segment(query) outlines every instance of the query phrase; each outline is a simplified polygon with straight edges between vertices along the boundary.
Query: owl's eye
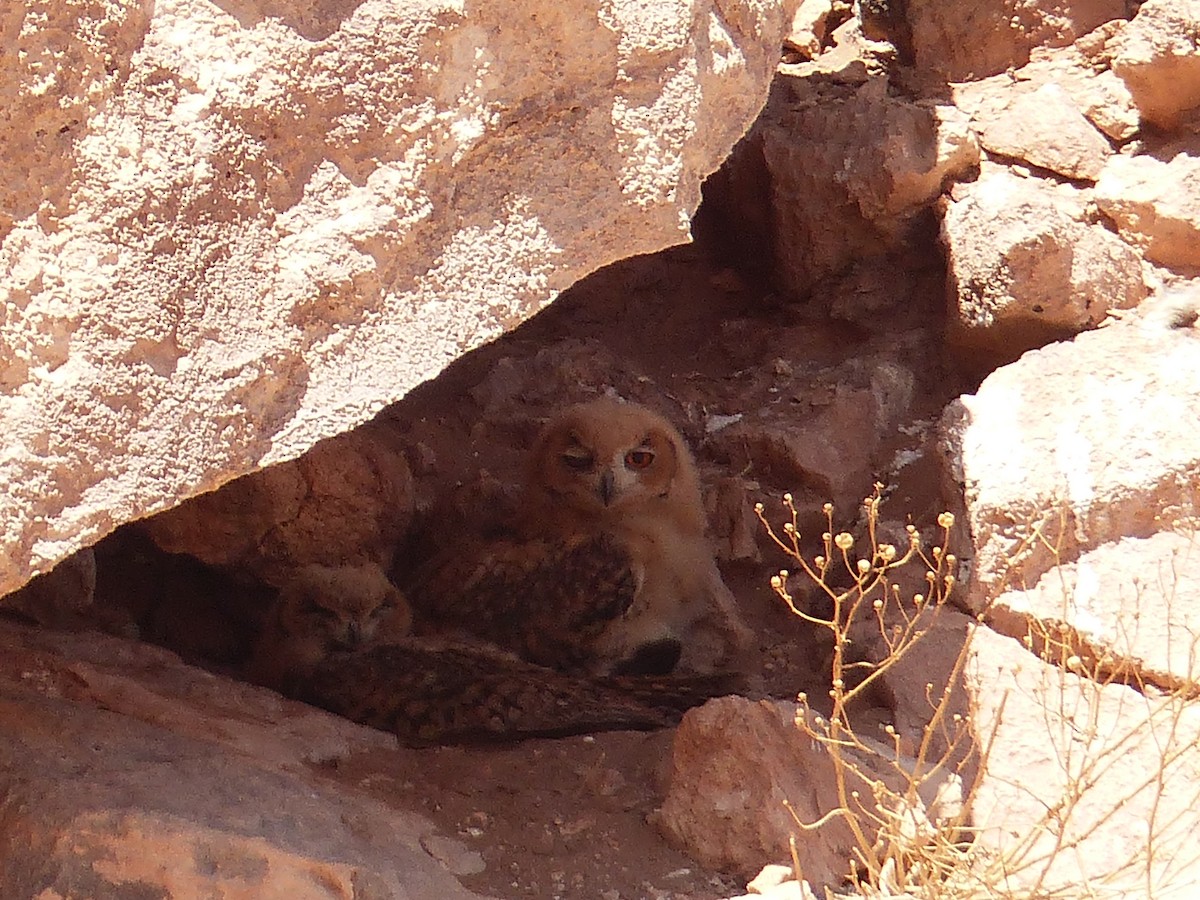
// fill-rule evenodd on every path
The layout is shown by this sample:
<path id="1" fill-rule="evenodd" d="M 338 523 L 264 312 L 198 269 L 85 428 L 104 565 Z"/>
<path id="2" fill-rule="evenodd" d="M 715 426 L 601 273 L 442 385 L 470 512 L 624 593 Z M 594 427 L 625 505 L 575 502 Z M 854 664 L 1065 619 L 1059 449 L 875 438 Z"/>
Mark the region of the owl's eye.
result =
<path id="1" fill-rule="evenodd" d="M 332 621 L 338 618 L 338 614 L 336 610 L 330 608 L 311 601 L 306 604 L 305 611 L 308 615 L 321 620 Z"/>
<path id="2" fill-rule="evenodd" d="M 574 450 L 568 450 L 561 455 L 561 460 L 566 467 L 577 472 L 586 472 L 591 470 L 594 466 L 594 456 L 586 451 L 573 449 Z"/>
<path id="3" fill-rule="evenodd" d="M 629 469 L 639 470 L 647 468 L 654 461 L 654 455 L 653 451 L 642 448 L 638 448 L 628 452 L 625 457 L 625 464 Z"/>

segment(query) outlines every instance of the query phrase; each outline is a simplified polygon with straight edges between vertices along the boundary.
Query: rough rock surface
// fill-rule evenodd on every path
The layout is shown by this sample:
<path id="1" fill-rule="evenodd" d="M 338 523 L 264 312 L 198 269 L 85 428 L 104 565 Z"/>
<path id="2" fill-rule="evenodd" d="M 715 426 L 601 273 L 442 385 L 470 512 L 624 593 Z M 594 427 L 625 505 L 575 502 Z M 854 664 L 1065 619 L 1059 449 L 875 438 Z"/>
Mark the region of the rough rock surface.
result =
<path id="1" fill-rule="evenodd" d="M 597 11 L 554 3 L 482 5 L 377 0 L 299 7 L 259 0 L 230 7 L 203 0 L 111 1 L 84 15 L 80 3 L 10 4 L 0 18 L 7 53 L 0 67 L 1 155 L 0 278 L 7 310 L 0 335 L 0 412 L 12 448 L 0 464 L 1 592 L 11 588 L 124 521 L 166 508 L 257 467 L 295 457 L 319 440 L 359 424 L 460 354 L 522 321 L 584 273 L 613 260 L 681 241 L 701 182 L 745 131 L 761 104 L 791 17 L 789 4 L 754 0 L 714 3 L 622 3 Z"/>
<path id="2" fill-rule="evenodd" d="M 161 548 L 173 553 L 187 553 L 210 565 L 237 568 L 267 582 L 281 586 L 292 571 L 307 564 L 337 565 L 364 560 L 388 566 L 395 546 L 403 538 L 410 523 L 414 506 L 413 481 L 405 454 L 406 447 L 393 431 L 371 424 L 320 442 L 300 458 L 259 470 L 144 522 L 143 527 Z"/>
<path id="3" fill-rule="evenodd" d="M 1200 876 L 1197 858 L 1174 849 L 1192 843 L 1198 801 L 1193 780 L 1200 715 L 1193 699 L 1200 588 L 1193 575 L 1200 494 L 1200 441 L 1197 430 L 1200 360 L 1199 304 L 1194 283 L 1167 290 L 1142 302 L 1136 314 L 1105 328 L 1032 352 L 987 377 L 977 392 L 952 406 L 945 417 L 951 454 L 965 488 L 967 522 L 974 548 L 968 601 L 989 623 L 973 634 L 968 674 L 974 728 L 992 747 L 973 803 L 980 846 L 1007 874 L 1009 888 L 1053 893 L 1085 880 L 1150 896 L 1195 892 Z"/>
<path id="4" fill-rule="evenodd" d="M 992 740 L 986 771 L 976 790 L 973 803 L 978 849 L 989 854 L 992 862 L 979 879 L 991 889 L 1006 888 L 1025 896 L 1073 895 L 1081 884 L 1102 885 L 1115 896 L 1191 896 L 1200 888 L 1200 867 L 1194 849 L 1194 833 L 1200 825 L 1200 793 L 1193 773 L 1200 762 L 1200 709 L 1176 697 L 1164 697 L 1119 683 L 1098 683 L 1043 661 L 1011 639 L 980 627 L 973 636 L 966 674 L 972 693 L 972 721 L 981 740 Z"/>
<path id="5" fill-rule="evenodd" d="M 1200 104 L 1200 42 L 1197 37 L 1196 22 L 1200 20 L 1200 3 L 1195 0 L 1147 0 L 1129 25 L 1114 42 L 1112 68 L 1125 82 L 1143 118 L 1149 123 L 1168 128 L 1178 124 Z"/>
<path id="6" fill-rule="evenodd" d="M 710 866 L 737 869 L 749 877 L 768 861 L 783 862 L 789 859 L 789 837 L 799 830 L 785 804 L 789 804 L 802 822 L 814 822 L 837 801 L 826 751 L 799 731 L 794 721 L 795 703 L 759 704 L 735 697 L 716 699 L 686 715 L 673 744 L 669 793 L 655 820 L 672 839 L 682 842 L 694 856 Z M 845 874 L 854 836 L 836 818 L 829 827 L 805 836 L 800 845 L 806 877 L 817 883 L 838 883 Z"/>
<path id="7" fill-rule="evenodd" d="M 1161 531 L 1146 537 L 1122 537 L 1081 553 L 1077 560 L 1059 566 L 1025 590 L 1012 589 L 999 595 L 992 605 L 992 616 L 1008 618 L 1008 628 L 1017 632 L 1027 619 L 1068 626 L 1082 648 L 1092 654 L 1108 653 L 1114 666 L 1135 670 L 1146 681 L 1167 689 L 1200 680 L 1200 660 L 1197 656 L 1197 638 L 1200 634 L 1200 543 L 1193 525 L 1178 531 Z"/>
<path id="8" fill-rule="evenodd" d="M 1011 361 L 1025 351 L 1098 325 L 1112 310 L 1132 308 L 1147 295 L 1140 259 L 1133 249 L 1102 226 L 1088 221 L 1086 198 L 1073 188 L 1036 177 L 1020 177 L 1004 169 L 988 168 L 976 182 L 961 187 L 944 206 L 942 234 L 949 262 L 950 338 L 973 352 L 985 352 L 993 363 Z"/>
<path id="9" fill-rule="evenodd" d="M 1180 153 L 1165 161 L 1147 155 L 1113 158 L 1102 171 L 1096 186 L 1096 201 L 1101 210 L 1112 218 L 1124 239 L 1144 252 L 1147 259 L 1170 266 L 1185 267 L 1200 266 L 1200 159 L 1193 153 Z"/>
<path id="10" fill-rule="evenodd" d="M 822 79 L 780 78 L 773 89 L 769 106 L 746 141 L 760 148 L 768 176 L 776 275 L 780 285 L 797 296 L 806 296 L 821 280 L 842 272 L 864 256 L 879 256 L 904 244 L 915 216 L 940 194 L 945 182 L 962 177 L 978 163 L 980 149 L 964 115 L 951 106 L 928 102 L 917 102 L 889 95 L 886 77 L 873 77 L 861 85 L 830 84 Z"/>
<path id="11" fill-rule="evenodd" d="M 790 702 L 756 702 L 726 696 L 687 713 L 676 734 L 672 754 L 669 792 L 654 821 L 673 839 L 685 843 L 690 853 L 709 865 L 736 869 L 750 876 L 768 860 L 779 862 L 791 860 L 790 841 L 794 839 L 805 879 L 815 885 L 836 886 L 846 878 L 856 838 L 842 817 L 830 816 L 816 829 L 800 830 L 796 821 L 811 825 L 839 806 L 837 782 L 828 749 L 802 732 L 796 721 L 797 705 Z M 845 791 L 869 799 L 874 780 L 902 793 L 908 783 L 898 773 L 912 762 L 895 756 L 887 745 L 866 736 L 863 744 L 873 750 L 845 750 Z M 958 813 L 954 780 L 935 775 L 919 789 L 924 807 L 917 815 L 935 818 Z M 878 831 L 866 821 L 860 822 L 866 832 Z"/>
<path id="12" fill-rule="evenodd" d="M 1020 160 L 1071 179 L 1095 182 L 1112 151 L 1108 142 L 1086 117 L 1065 89 L 1052 81 L 1031 92 L 1019 94 L 993 116 L 979 121 L 977 127 L 983 147 L 991 153 Z"/>
<path id="13" fill-rule="evenodd" d="M 933 0 L 911 0 L 905 5 L 916 66 L 956 81 L 993 75 L 1010 67 L 1019 67 L 1029 60 L 1033 47 L 1063 46 L 1110 20 L 1125 17 L 1125 4 L 1120 0 L 966 0 L 950 3 Z"/>
<path id="14" fill-rule="evenodd" d="M 1081 552 L 1124 537 L 1148 537 L 1161 528 L 1196 517 L 1200 467 L 1200 343 L 1194 317 L 1196 294 L 1188 292 L 1157 297 L 1154 312 L 1033 351 L 989 376 L 975 394 L 964 396 L 947 410 L 946 423 L 957 477 L 964 486 L 970 530 L 975 547 L 971 605 L 980 610 L 1006 585 L 1031 585 L 1053 565 L 1076 559 Z"/>
<path id="15" fill-rule="evenodd" d="M 854 509 L 861 500 L 865 485 L 871 484 L 882 442 L 899 424 L 912 420 L 918 377 L 911 369 L 883 356 L 873 359 L 866 357 L 847 365 L 809 372 L 806 388 L 781 396 L 775 404 L 745 414 L 734 423 L 713 433 L 708 445 L 736 471 L 750 469 L 775 482 L 806 486 L 842 509 Z M 875 438 L 864 441 L 861 436 L 874 428 Z"/>
<path id="16" fill-rule="evenodd" d="M 1111 70 L 1111 47 L 1125 22 L 1120 20 L 1111 22 L 1064 48 L 1040 48 L 1031 61 L 1017 70 L 974 81 L 953 83 L 949 86 L 956 106 L 973 117 L 983 131 L 997 131 L 996 138 L 1013 144 L 1019 158 L 1037 165 L 1074 158 L 1093 159 L 1100 150 L 1105 158 L 1113 148 L 1097 143 L 1094 136 L 1079 129 L 1078 113 L 1114 142 L 1125 143 L 1138 132 L 1141 120 L 1125 83 Z M 1044 115 L 1029 102 L 1030 95 L 1047 95 L 1071 123 L 1077 140 L 1065 143 L 1054 118 Z M 1003 116 L 1023 131 L 1020 144 L 988 124 Z M 1014 109 L 1026 112 L 1033 121 L 1023 121 L 1012 115 Z M 1030 159 L 1022 154 L 1036 154 Z"/>
<path id="17" fill-rule="evenodd" d="M 395 742 L 387 736 L 182 665 L 171 654 L 143 645 L 97 636 L 53 636 L 0 622 L 0 638 L 5 648 L 0 667 L 0 701 L 7 738 L 0 746 L 0 787 L 6 798 L 0 829 L 5 864 L 0 875 L 0 893 L 7 897 L 149 897 L 244 896 L 313 898 L 474 898 L 422 847 L 421 838 L 437 837 L 432 824 L 371 799 L 335 788 L 318 774 L 355 752 L 387 750 Z"/>
<path id="18" fill-rule="evenodd" d="M 50 571 L 34 578 L 18 591 L 3 598 L 4 607 L 17 612 L 33 621 L 53 627 L 64 628 L 74 626 L 92 605 L 95 598 L 97 578 L 96 558 L 91 548 L 85 548 L 64 560 Z"/>

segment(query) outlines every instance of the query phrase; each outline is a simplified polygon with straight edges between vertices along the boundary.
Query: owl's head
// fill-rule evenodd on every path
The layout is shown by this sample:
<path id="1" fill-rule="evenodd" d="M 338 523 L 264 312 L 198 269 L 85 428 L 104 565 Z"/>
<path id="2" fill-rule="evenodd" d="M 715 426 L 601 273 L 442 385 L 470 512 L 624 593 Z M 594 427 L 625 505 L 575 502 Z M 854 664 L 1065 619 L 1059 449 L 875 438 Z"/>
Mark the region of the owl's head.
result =
<path id="1" fill-rule="evenodd" d="M 300 568 L 279 595 L 277 614 L 279 627 L 284 634 L 303 635 L 307 641 L 322 648 L 326 652 L 356 647 L 384 636 L 396 636 L 406 632 L 410 621 L 407 603 L 399 590 L 394 587 L 378 567 L 370 564 L 335 566 L 313 564 Z"/>
<path id="2" fill-rule="evenodd" d="M 531 458 L 530 484 L 540 488 L 550 499 L 586 516 L 611 521 L 643 509 L 699 506 L 698 487 L 690 455 L 680 434 L 667 420 L 643 406 L 602 398 L 568 408 L 552 420 L 537 439 Z"/>

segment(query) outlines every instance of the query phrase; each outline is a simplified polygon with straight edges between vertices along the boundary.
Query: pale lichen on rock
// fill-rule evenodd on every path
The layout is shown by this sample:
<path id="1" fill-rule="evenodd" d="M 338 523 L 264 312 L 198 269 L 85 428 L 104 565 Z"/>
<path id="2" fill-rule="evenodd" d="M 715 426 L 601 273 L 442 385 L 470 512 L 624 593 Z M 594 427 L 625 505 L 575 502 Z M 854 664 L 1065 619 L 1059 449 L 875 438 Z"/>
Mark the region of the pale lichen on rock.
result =
<path id="1" fill-rule="evenodd" d="M 167 508 L 260 466 L 296 457 L 319 440 L 360 424 L 465 351 L 511 329 L 584 274 L 608 262 L 685 240 L 702 179 L 717 166 L 761 106 L 790 14 L 775 2 L 607 4 L 602 13 L 555 3 L 483 5 L 426 2 L 293 6 L 262 0 L 232 6 L 200 0 L 166 0 L 158 3 L 106 2 L 85 18 L 73 4 L 20 3 L 0 16 L 0 28 L 17 49 L 0 67 L 0 97 L 4 97 L 0 267 L 5 313 L 0 333 L 0 410 L 11 448 L 0 465 L 4 553 L 0 590 L 11 588 L 122 522 Z"/>

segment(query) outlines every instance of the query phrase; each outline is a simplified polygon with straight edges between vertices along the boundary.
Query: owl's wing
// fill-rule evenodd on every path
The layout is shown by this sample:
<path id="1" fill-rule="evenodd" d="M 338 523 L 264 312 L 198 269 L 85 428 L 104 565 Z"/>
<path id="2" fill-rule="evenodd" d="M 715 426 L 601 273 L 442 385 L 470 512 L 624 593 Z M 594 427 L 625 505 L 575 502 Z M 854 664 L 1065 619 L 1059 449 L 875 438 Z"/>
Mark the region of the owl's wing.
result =
<path id="1" fill-rule="evenodd" d="M 631 607 L 641 579 L 627 550 L 610 535 L 599 533 L 590 535 L 574 535 L 558 540 L 498 541 L 445 554 L 408 588 L 421 634 L 464 633 L 488 641 L 540 665 L 567 671 L 586 668 L 593 641 L 608 625 Z"/>
<path id="2" fill-rule="evenodd" d="M 405 744 L 480 742 L 538 736 L 555 737 L 604 730 L 648 730 L 675 723 L 684 710 L 720 692 L 717 681 L 692 678 L 612 678 L 595 681 L 534 665 L 502 650 L 464 641 L 409 639 L 330 657 L 312 672 L 297 694 L 298 698 L 360 723 L 395 733 Z"/>

